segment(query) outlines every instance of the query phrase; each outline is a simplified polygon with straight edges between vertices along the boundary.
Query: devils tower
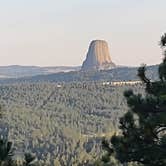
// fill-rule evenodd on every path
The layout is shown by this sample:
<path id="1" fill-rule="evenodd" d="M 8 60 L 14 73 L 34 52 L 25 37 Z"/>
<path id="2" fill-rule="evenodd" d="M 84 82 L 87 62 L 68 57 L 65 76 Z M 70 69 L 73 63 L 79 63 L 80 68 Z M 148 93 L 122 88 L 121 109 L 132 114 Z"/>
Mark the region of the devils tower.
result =
<path id="1" fill-rule="evenodd" d="M 112 61 L 110 56 L 109 49 L 107 42 L 103 40 L 95 40 L 91 42 L 89 48 L 86 58 L 87 59 L 83 62 L 82 66 L 82 70 L 86 71 L 87 70 L 105 70 L 110 69 L 115 67 L 115 65 Z"/>

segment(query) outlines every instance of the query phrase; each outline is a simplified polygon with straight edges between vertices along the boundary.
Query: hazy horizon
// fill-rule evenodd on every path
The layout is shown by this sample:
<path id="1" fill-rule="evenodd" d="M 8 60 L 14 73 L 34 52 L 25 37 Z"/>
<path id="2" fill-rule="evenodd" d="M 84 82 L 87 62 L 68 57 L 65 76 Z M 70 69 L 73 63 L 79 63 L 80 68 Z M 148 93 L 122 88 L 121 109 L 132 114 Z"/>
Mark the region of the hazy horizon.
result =
<path id="1" fill-rule="evenodd" d="M 128 0 L 124 1 L 116 0 L 73 0 L 69 1 L 61 0 L 62 1 L 52 0 L 45 1 L 43 0 L 31 0 L 27 1 L 17 0 L 16 1 L 8 0 L 1 2 L 0 9 L 0 59 L 1 57 L 0 66 L 16 65 L 31 66 L 80 66 L 85 58 L 90 42 L 95 39 L 106 40 L 109 45 L 112 61 L 118 65 L 133 66 L 139 66 L 142 62 L 151 65 L 160 63 L 162 58 L 161 49 L 158 45 L 161 36 L 166 30 L 166 19 L 164 16 L 166 13 L 165 7 L 166 5 L 166 1 L 162 0 L 154 1 L 156 0 Z"/>

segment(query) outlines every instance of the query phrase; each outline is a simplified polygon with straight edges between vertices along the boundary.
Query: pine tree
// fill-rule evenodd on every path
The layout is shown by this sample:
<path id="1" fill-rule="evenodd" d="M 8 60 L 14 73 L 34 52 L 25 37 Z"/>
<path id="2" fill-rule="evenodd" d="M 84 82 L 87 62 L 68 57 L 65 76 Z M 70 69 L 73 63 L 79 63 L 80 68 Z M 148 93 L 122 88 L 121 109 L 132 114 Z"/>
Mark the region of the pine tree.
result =
<path id="1" fill-rule="evenodd" d="M 122 163 L 135 162 L 139 163 L 146 166 L 166 166 L 166 51 L 164 50 L 166 46 L 166 34 L 164 34 L 161 39 L 161 46 L 164 51 L 164 55 L 163 62 L 159 66 L 159 81 L 152 81 L 146 77 L 146 65 L 141 66 L 138 70 L 138 75 L 145 85 L 146 89 L 146 96 L 144 97 L 140 94 L 134 94 L 132 90 L 129 90 L 124 93 L 125 98 L 126 96 L 127 103 L 130 109 L 120 120 L 120 128 L 123 134 L 116 136 L 111 137 L 111 146 L 109 142 L 103 141 L 103 146 L 107 154 L 107 159 L 105 156 L 105 163 L 109 163 L 109 157 L 114 155 L 116 159 Z"/>
<path id="2" fill-rule="evenodd" d="M 0 166 L 3 165 L 10 165 L 8 164 L 10 160 L 13 155 L 12 144 L 12 142 L 8 141 L 8 137 L 5 137 L 0 135 L 1 139 L 0 137 Z M 0 106 L 0 118 L 1 118 L 3 117 L 4 111 L 1 105 Z"/>
<path id="3" fill-rule="evenodd" d="M 8 140 L 6 139 L 1 139 L 0 142 L 0 165 L 3 165 L 4 163 L 8 163 L 9 159 L 10 161 L 12 154 L 13 156 L 12 149 L 12 142 L 8 142 Z"/>
<path id="4" fill-rule="evenodd" d="M 25 165 L 28 166 L 37 166 L 37 159 L 35 155 L 31 153 L 26 153 L 24 154 L 25 158 Z"/>

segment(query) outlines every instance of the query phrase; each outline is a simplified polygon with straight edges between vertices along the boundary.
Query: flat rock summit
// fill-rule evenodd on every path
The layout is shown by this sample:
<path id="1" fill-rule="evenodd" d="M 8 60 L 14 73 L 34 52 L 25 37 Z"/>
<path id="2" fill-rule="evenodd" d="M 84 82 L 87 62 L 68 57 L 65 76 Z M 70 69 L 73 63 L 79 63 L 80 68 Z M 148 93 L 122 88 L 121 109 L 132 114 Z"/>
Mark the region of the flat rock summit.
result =
<path id="1" fill-rule="evenodd" d="M 109 48 L 107 42 L 103 40 L 93 40 L 90 44 L 89 48 L 85 61 L 83 62 L 81 70 L 85 71 L 90 70 L 105 70 L 110 69 L 115 67 L 115 64 L 112 62 L 111 57 L 109 52 Z"/>

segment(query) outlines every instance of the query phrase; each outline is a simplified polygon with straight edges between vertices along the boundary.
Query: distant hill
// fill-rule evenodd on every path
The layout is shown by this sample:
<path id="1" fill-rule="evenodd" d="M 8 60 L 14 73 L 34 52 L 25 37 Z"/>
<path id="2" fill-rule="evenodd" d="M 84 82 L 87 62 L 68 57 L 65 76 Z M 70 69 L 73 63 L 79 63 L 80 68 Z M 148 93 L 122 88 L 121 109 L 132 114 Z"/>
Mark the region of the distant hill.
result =
<path id="1" fill-rule="evenodd" d="M 77 67 L 77 71 L 63 72 L 51 74 L 46 74 L 46 73 L 34 76 L 25 77 L 21 78 L 1 79 L 0 82 L 1 83 L 9 83 L 28 82 L 70 82 L 74 82 L 93 81 L 120 81 L 124 80 L 125 81 L 134 80 L 138 80 L 137 73 L 138 67 L 118 67 L 110 70 L 92 71 L 84 72 L 86 71 L 79 71 Z M 147 73 L 148 77 L 152 80 L 154 80 L 158 79 L 158 65 L 153 65 L 155 66 L 148 66 L 147 69 Z"/>
<path id="2" fill-rule="evenodd" d="M 22 66 L 16 65 L 12 65 L 10 66 L 0 66 L 0 76 L 1 80 L 3 78 L 13 78 L 26 77 L 39 75 L 43 75 L 55 73 L 62 72 L 76 71 L 80 70 L 80 67 L 69 67 L 71 66 L 67 67 L 66 66 L 52 67 L 46 67 L 30 66 Z"/>

